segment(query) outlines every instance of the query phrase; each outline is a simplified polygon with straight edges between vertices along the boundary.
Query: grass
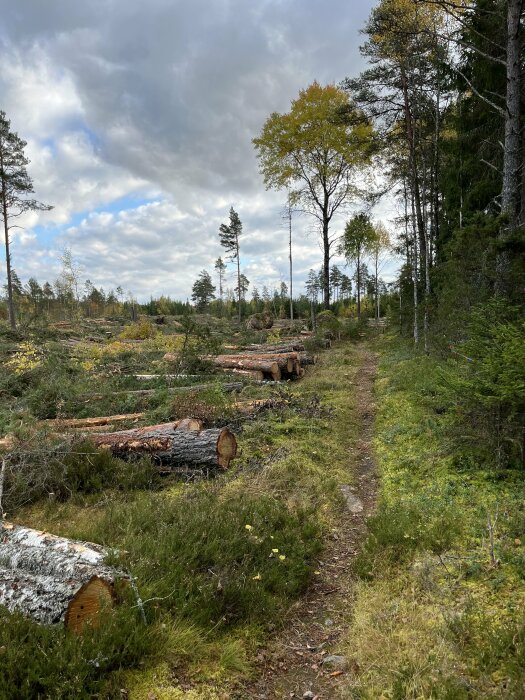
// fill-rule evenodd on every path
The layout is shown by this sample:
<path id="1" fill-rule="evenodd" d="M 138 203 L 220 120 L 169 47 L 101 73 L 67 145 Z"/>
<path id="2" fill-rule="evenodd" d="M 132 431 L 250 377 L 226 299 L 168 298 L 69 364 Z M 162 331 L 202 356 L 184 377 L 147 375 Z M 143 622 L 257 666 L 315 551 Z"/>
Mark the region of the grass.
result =
<path id="1" fill-rule="evenodd" d="M 419 698 L 457 700 L 524 697 L 525 680 L 525 621 L 522 610 L 525 599 L 525 474 L 519 470 L 490 468 L 474 459 L 458 463 L 453 436 L 454 414 L 441 390 L 442 361 L 414 355 L 394 338 L 381 340 L 383 358 L 376 387 L 378 397 L 375 448 L 381 476 L 381 493 L 376 513 L 369 521 L 369 534 L 356 563 L 357 581 L 353 622 L 345 643 L 353 669 L 342 695 L 349 698 L 403 700 Z"/>
<path id="2" fill-rule="evenodd" d="M 88 470 L 73 461 L 69 479 L 77 478 L 72 495 L 60 503 L 43 500 L 9 514 L 19 522 L 70 537 L 99 542 L 127 552 L 125 565 L 135 578 L 146 608 L 147 624 L 141 622 L 132 601 L 109 616 L 107 625 L 82 639 L 74 639 L 58 628 L 42 628 L 16 617 L 5 618 L 0 626 L 0 653 L 6 655 L 0 664 L 0 697 L 90 697 L 115 697 L 125 687 L 133 700 L 140 700 L 152 692 L 158 697 L 186 697 L 203 698 L 226 697 L 236 680 L 252 674 L 258 646 L 280 625 L 286 610 L 307 586 L 321 550 L 323 535 L 333 524 L 343 506 L 338 484 L 351 482 L 346 452 L 357 431 L 347 391 L 355 372 L 355 349 L 347 344 L 323 355 L 322 362 L 309 372 L 308 378 L 292 388 L 287 409 L 263 414 L 255 420 L 244 422 L 239 436 L 241 456 L 230 472 L 210 482 L 191 483 L 171 482 L 146 484 L 129 478 L 125 490 L 119 489 L 110 472 L 125 469 L 125 463 L 103 459 L 92 461 Z M 211 406 L 212 421 L 225 407 L 210 394 L 204 403 Z M 258 396 L 273 390 L 263 389 Z"/>

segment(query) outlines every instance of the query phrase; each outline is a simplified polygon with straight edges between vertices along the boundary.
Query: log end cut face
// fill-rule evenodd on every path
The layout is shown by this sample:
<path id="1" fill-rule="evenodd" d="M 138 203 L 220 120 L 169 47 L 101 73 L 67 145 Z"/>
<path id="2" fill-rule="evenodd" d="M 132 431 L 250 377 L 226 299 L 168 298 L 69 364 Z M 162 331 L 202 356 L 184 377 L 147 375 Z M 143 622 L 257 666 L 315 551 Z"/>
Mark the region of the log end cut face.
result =
<path id="1" fill-rule="evenodd" d="M 217 460 L 219 465 L 224 469 L 228 469 L 230 461 L 234 459 L 237 453 L 237 442 L 235 436 L 232 432 L 225 428 L 220 433 L 217 442 Z"/>
<path id="2" fill-rule="evenodd" d="M 105 610 L 112 608 L 115 602 L 115 598 L 112 585 L 98 576 L 94 576 L 82 586 L 71 601 L 67 609 L 65 617 L 65 625 L 67 629 L 79 635 L 84 629 L 86 625 L 93 627 L 98 627 L 101 621 L 101 616 Z"/>

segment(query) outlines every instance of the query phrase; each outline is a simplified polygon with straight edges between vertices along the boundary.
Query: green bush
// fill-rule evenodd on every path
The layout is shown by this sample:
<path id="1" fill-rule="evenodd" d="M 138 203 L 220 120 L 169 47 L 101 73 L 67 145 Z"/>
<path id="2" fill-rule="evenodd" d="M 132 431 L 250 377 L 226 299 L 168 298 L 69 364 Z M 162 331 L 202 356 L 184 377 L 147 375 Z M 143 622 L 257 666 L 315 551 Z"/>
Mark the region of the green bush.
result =
<path id="1" fill-rule="evenodd" d="M 0 607 L 0 700 L 33 700 L 37 698 L 51 698 L 55 700 L 86 699 L 96 697 L 117 697 L 118 687 L 111 690 L 108 684 L 108 674 L 137 664 L 147 656 L 158 651 L 162 644 L 162 630 L 161 626 L 149 627 L 142 626 L 136 611 L 125 607 L 105 615 L 104 624 L 97 630 L 87 630 L 79 637 L 64 631 L 63 627 L 39 625 L 19 615 L 10 615 Z"/>
<path id="2" fill-rule="evenodd" d="M 139 321 L 132 323 L 125 327 L 119 335 L 119 338 L 124 339 L 128 339 L 143 340 L 155 337 L 159 333 L 159 329 L 153 325 L 150 321 L 144 319 Z"/>
<path id="3" fill-rule="evenodd" d="M 149 457 L 125 462 L 112 456 L 108 451 L 98 450 L 89 442 L 65 443 L 58 445 L 47 442 L 42 435 L 38 440 L 38 448 L 34 444 L 22 443 L 18 450 L 12 452 L 6 462 L 6 472 L 3 499 L 3 507 L 6 512 L 11 513 L 21 507 L 45 498 L 52 492 L 57 500 L 64 500 L 77 493 L 90 494 L 109 488 L 126 491 L 135 489 L 156 487 L 161 479 Z"/>

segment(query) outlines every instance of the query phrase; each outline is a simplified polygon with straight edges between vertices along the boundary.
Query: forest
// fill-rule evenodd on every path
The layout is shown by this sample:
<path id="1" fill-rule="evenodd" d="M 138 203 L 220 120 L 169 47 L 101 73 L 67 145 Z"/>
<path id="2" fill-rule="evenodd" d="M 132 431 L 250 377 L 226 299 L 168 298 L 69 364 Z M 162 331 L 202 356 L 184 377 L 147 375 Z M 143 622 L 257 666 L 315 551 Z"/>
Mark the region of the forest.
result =
<path id="1" fill-rule="evenodd" d="M 153 294 L 147 300 L 118 282 L 109 290 L 93 284 L 69 247 L 63 250 L 57 279 L 20 279 L 20 250 L 12 244 L 21 217 L 53 208 L 37 199 L 22 125 L 0 111 L 0 204 L 5 247 L 5 286 L 0 308 L 0 699 L 97 698 L 224 700 L 298 698 L 305 700 L 468 700 L 525 697 L 525 65 L 523 0 L 378 0 L 361 32 L 363 71 L 326 85 L 314 80 L 289 99 L 289 112 L 271 111 L 251 139 L 262 188 L 283 195 L 287 262 L 280 283 L 253 284 L 244 263 L 250 232 L 240 206 L 230 206 L 217 230 L 213 265 L 199 272 L 185 299 Z M 312 223 L 319 259 L 297 290 L 297 232 L 303 219 Z M 393 216 L 381 216 L 387 201 Z"/>

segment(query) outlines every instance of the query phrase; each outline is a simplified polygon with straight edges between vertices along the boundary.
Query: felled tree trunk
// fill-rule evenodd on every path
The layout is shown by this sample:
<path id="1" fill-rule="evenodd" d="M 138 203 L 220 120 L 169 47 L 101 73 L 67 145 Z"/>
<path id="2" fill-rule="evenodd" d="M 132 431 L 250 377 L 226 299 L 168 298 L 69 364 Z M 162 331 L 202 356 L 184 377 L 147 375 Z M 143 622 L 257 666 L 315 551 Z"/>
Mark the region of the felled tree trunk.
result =
<path id="1" fill-rule="evenodd" d="M 119 422 L 137 420 L 144 417 L 144 413 L 134 413 L 130 414 L 123 414 L 108 416 L 73 419 L 65 419 L 59 418 L 46 420 L 41 422 L 44 425 L 50 425 L 54 427 L 67 427 L 78 428 L 102 426 Z"/>
<path id="2" fill-rule="evenodd" d="M 175 466 L 206 466 L 212 468 L 227 469 L 232 459 L 236 456 L 237 446 L 236 438 L 227 428 L 202 430 L 202 423 L 194 419 L 184 419 L 180 421 L 146 427 L 138 429 L 90 436 L 92 441 L 100 449 L 107 449 L 117 456 L 127 456 L 131 454 L 149 454 L 163 464 Z"/>
<path id="3" fill-rule="evenodd" d="M 295 342 L 280 343 L 272 345 L 256 344 L 250 345 L 245 348 L 245 352 L 250 353 L 271 353 L 275 354 L 301 351 L 305 351 L 304 343 L 299 341 Z"/>
<path id="4" fill-rule="evenodd" d="M 223 368 L 219 367 L 218 369 L 226 373 L 240 375 L 248 379 L 256 381 L 263 381 L 265 377 L 263 372 L 259 370 L 248 370 L 233 368 Z"/>
<path id="5" fill-rule="evenodd" d="M 163 389 L 169 393 L 174 393 L 190 391 L 196 392 L 210 389 L 214 389 L 217 387 L 225 393 L 239 393 L 243 388 L 242 382 L 229 382 L 231 383 L 213 384 L 215 383 L 198 384 L 180 387 L 168 387 Z M 140 389 L 138 390 L 126 390 L 114 392 L 110 395 L 123 395 L 150 396 L 155 394 L 159 390 L 155 389 Z M 100 400 L 104 399 L 108 396 L 104 394 L 94 394 L 88 397 L 91 400 Z"/>
<path id="6" fill-rule="evenodd" d="M 261 359 L 248 356 L 221 355 L 209 359 L 217 366 L 223 368 L 232 368 L 236 369 L 261 371 L 275 381 L 278 381 L 281 377 L 281 371 L 276 361 Z"/>
<path id="7" fill-rule="evenodd" d="M 103 563 L 108 552 L 99 545 L 71 540 L 9 523 L 3 521 L 0 525 L 0 604 L 12 612 L 18 611 L 40 623 L 47 624 L 63 624 L 73 632 L 81 632 L 86 625 L 96 626 L 101 623 L 103 611 L 115 604 L 115 586 L 118 580 L 127 581 L 126 576 Z"/>
<path id="8" fill-rule="evenodd" d="M 244 355 L 237 355 L 236 358 L 265 362 L 276 362 L 280 370 L 289 373 L 293 372 L 294 362 L 298 357 L 296 352 L 282 353 L 271 353 L 247 353 Z"/>

